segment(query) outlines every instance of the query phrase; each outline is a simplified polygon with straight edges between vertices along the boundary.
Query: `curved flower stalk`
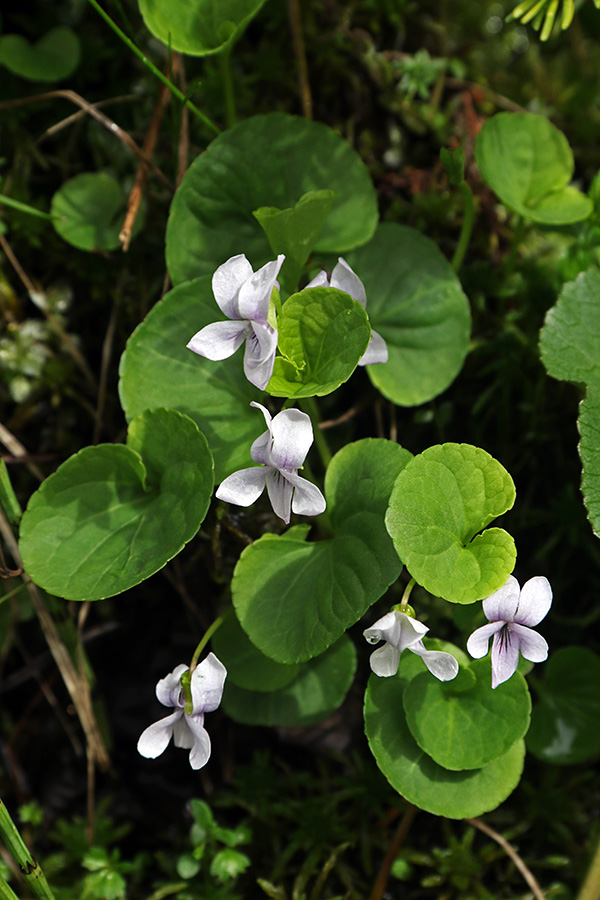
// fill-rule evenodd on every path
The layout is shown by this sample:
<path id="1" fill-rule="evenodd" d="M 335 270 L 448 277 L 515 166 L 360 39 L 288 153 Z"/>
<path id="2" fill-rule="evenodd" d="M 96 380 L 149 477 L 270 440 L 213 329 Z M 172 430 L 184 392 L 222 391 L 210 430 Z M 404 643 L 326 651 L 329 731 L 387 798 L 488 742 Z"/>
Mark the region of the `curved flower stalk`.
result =
<path id="1" fill-rule="evenodd" d="M 262 410 L 268 430 L 253 442 L 250 452 L 252 459 L 262 466 L 243 469 L 231 475 L 223 481 L 216 492 L 216 498 L 241 506 L 249 506 L 258 499 L 266 486 L 274 512 L 288 524 L 290 520 L 291 511 L 301 515 L 316 516 L 325 511 L 326 503 L 321 492 L 315 485 L 298 475 L 297 470 L 302 466 L 313 440 L 312 424 L 308 415 L 296 409 L 284 410 L 272 418 L 268 410 L 260 404 L 254 401 L 249 405 Z"/>
<path id="2" fill-rule="evenodd" d="M 365 288 L 362 282 L 344 259 L 340 257 L 329 278 L 323 269 L 306 287 L 332 287 L 347 293 L 365 309 L 367 304 Z M 388 362 L 388 353 L 387 346 L 383 338 L 376 332 L 372 330 L 370 343 L 358 364 L 362 366 Z"/>
<path id="3" fill-rule="evenodd" d="M 232 355 L 245 341 L 244 372 L 248 380 L 261 390 L 265 389 L 272 375 L 277 345 L 277 330 L 268 321 L 272 291 L 285 256 L 281 255 L 255 272 L 243 253 L 229 259 L 216 270 L 212 279 L 212 288 L 217 304 L 230 321 L 213 323 L 206 326 L 194 335 L 186 346 L 199 355 L 214 361 L 225 359 Z"/>
<path id="4" fill-rule="evenodd" d="M 406 649 L 421 657 L 429 671 L 441 681 L 448 681 L 455 678 L 459 669 L 458 661 L 448 652 L 426 650 L 422 638 L 430 629 L 419 621 L 397 609 L 393 609 L 362 633 L 369 643 L 374 644 L 382 640 L 386 641 L 383 647 L 378 648 L 370 657 L 370 667 L 375 674 L 384 677 L 389 677 L 397 674 L 401 653 Z"/>
<path id="5" fill-rule="evenodd" d="M 174 708 L 175 712 L 146 728 L 140 737 L 137 746 L 138 752 L 144 757 L 153 759 L 162 754 L 173 736 L 175 746 L 190 750 L 189 759 L 192 769 L 200 769 L 207 763 L 211 752 L 211 744 L 209 736 L 204 726 L 204 714 L 215 710 L 220 704 L 227 672 L 225 667 L 212 652 L 194 669 L 191 678 L 191 692 L 193 707 L 191 715 L 185 712 L 181 676 L 190 668 L 185 665 L 178 665 L 174 671 L 158 682 L 156 686 L 156 696 L 164 706 Z"/>
<path id="6" fill-rule="evenodd" d="M 484 657 L 488 651 L 489 639 L 493 636 L 491 656 L 492 678 L 492 689 L 508 680 L 514 673 L 518 665 L 519 653 L 526 659 L 535 663 L 544 661 L 548 655 L 548 645 L 545 639 L 530 627 L 538 624 L 548 614 L 552 601 L 552 590 L 548 580 L 543 576 L 537 576 L 527 581 L 520 591 L 518 581 L 511 575 L 503 586 L 483 601 L 483 609 L 489 623 L 477 629 L 467 640 L 467 650 L 471 656 L 478 659 Z"/>

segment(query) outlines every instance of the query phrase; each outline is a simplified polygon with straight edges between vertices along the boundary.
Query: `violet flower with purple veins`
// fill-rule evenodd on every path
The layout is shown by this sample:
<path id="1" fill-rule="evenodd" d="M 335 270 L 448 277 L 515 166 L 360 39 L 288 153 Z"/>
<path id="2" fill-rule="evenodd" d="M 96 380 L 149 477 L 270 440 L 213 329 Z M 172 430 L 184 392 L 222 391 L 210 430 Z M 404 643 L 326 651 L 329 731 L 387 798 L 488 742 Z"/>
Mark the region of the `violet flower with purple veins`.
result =
<path id="1" fill-rule="evenodd" d="M 483 610 L 490 623 L 477 629 L 467 640 L 467 649 L 471 656 L 478 659 L 484 657 L 488 651 L 489 639 L 493 636 L 491 656 L 492 678 L 492 689 L 510 678 L 516 670 L 520 653 L 526 659 L 535 663 L 544 661 L 548 655 L 548 645 L 545 639 L 530 627 L 538 624 L 548 614 L 552 601 L 552 590 L 548 580 L 542 575 L 527 580 L 520 591 L 518 581 L 511 575 L 503 586 L 483 601 Z"/>
<path id="2" fill-rule="evenodd" d="M 220 485 L 216 492 L 216 498 L 241 506 L 249 506 L 258 499 L 266 486 L 274 512 L 288 524 L 290 520 L 291 511 L 301 515 L 317 516 L 325 510 L 326 502 L 320 490 L 313 484 L 296 473 L 302 465 L 313 441 L 313 432 L 310 416 L 296 409 L 283 410 L 273 418 L 265 407 L 254 401 L 249 405 L 262 410 L 268 430 L 253 442 L 250 452 L 252 459 L 262 466 L 243 469 L 227 477 Z"/>
<path id="3" fill-rule="evenodd" d="M 306 287 L 332 287 L 347 293 L 366 310 L 367 301 L 364 285 L 345 260 L 340 257 L 329 278 L 325 271 L 320 272 Z M 362 366 L 388 362 L 388 353 L 387 346 L 383 338 L 376 332 L 372 330 L 370 343 L 358 364 Z"/>
<path id="4" fill-rule="evenodd" d="M 194 669 L 191 678 L 191 692 L 193 705 L 192 714 L 185 713 L 181 675 L 190 668 L 185 665 L 180 665 L 171 673 L 159 681 L 156 687 L 156 696 L 164 706 L 175 708 L 175 712 L 146 728 L 139 739 L 137 749 L 142 756 L 153 759 L 162 754 L 173 736 L 175 746 L 190 750 L 189 759 L 192 769 L 199 769 L 207 763 L 211 752 L 211 744 L 209 736 L 204 726 L 204 714 L 215 710 L 220 704 L 227 672 L 225 667 L 212 652 Z"/>
<path id="5" fill-rule="evenodd" d="M 272 375 L 277 345 L 277 331 L 269 321 L 269 314 L 272 291 L 285 256 L 281 255 L 255 272 L 243 253 L 229 259 L 216 270 L 212 279 L 212 288 L 217 304 L 230 321 L 213 323 L 204 327 L 192 337 L 186 347 L 199 355 L 214 361 L 225 359 L 232 355 L 245 341 L 244 372 L 248 380 L 261 390 L 265 389 Z"/>
<path id="6" fill-rule="evenodd" d="M 459 667 L 458 663 L 452 655 L 442 651 L 428 650 L 424 645 L 422 638 L 430 630 L 427 626 L 405 613 L 397 609 L 393 609 L 370 627 L 364 631 L 363 635 L 368 642 L 373 644 L 382 640 L 386 641 L 383 647 L 377 649 L 370 657 L 370 667 L 377 676 L 388 677 L 397 674 L 401 653 L 406 649 L 421 657 L 429 671 L 441 681 L 449 681 L 456 677 Z"/>

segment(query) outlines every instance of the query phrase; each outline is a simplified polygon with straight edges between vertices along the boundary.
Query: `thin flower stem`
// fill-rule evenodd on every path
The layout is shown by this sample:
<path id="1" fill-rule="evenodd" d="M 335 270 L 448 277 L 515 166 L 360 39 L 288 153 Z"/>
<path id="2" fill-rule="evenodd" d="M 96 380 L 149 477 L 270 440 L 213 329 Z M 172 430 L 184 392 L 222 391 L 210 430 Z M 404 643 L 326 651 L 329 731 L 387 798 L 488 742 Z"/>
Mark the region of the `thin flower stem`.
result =
<path id="1" fill-rule="evenodd" d="M 513 240 L 506 263 L 505 272 L 506 276 L 512 275 L 515 265 L 517 252 L 522 242 L 525 232 L 525 221 L 523 217 L 519 215 L 513 236 Z"/>
<path id="2" fill-rule="evenodd" d="M 462 265 L 470 240 L 473 228 L 474 220 L 474 199 L 472 191 L 467 182 L 463 180 L 459 186 L 464 202 L 464 207 L 463 220 L 458 242 L 451 264 L 455 272 L 459 271 Z"/>
<path id="3" fill-rule="evenodd" d="M 219 55 L 219 61 L 221 72 L 222 84 L 224 93 L 227 127 L 231 128 L 236 124 L 237 116 L 231 66 L 231 47 L 229 47 Z"/>
<path id="4" fill-rule="evenodd" d="M 318 408 L 314 397 L 310 397 L 299 400 L 299 405 L 301 409 L 309 415 L 312 421 L 315 438 L 315 442 L 321 458 L 324 467 L 326 470 L 331 461 L 332 457 L 326 438 L 319 426 L 320 422 L 320 418 Z"/>
<path id="5" fill-rule="evenodd" d="M 211 624 L 196 648 L 190 664 L 190 675 L 193 672 L 197 665 L 199 657 L 209 641 L 228 616 L 232 613 L 234 607 L 230 607 Z"/>
<path id="6" fill-rule="evenodd" d="M 401 600 L 400 607 L 401 611 L 405 609 L 408 603 L 412 590 L 416 583 L 414 578 L 411 578 L 406 587 Z"/>
<path id="7" fill-rule="evenodd" d="M 54 900 L 54 896 L 39 865 L 28 849 L 2 801 L 0 799 L 0 834 L 7 848 L 17 863 L 26 882 L 39 900 Z"/>
<path id="8" fill-rule="evenodd" d="M 580 891 L 577 896 L 577 900 L 600 900 L 600 837 L 599 839 L 589 869 L 583 883 Z"/>
<path id="9" fill-rule="evenodd" d="M 170 91 L 192 111 L 196 117 L 200 120 L 216 134 L 220 133 L 221 129 L 214 123 L 179 90 L 143 53 L 127 36 L 117 25 L 95 0 L 89 0 L 90 3 L 99 14 L 125 44 L 160 81 L 168 87 Z"/>

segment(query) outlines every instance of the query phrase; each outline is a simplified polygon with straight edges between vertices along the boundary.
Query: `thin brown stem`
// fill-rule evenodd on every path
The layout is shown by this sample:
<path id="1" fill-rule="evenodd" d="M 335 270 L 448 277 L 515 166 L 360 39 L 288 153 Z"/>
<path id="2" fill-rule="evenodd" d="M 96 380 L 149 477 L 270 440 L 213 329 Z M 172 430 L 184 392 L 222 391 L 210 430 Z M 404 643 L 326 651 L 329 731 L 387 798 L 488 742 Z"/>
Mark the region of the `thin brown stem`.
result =
<path id="1" fill-rule="evenodd" d="M 97 400 L 94 428 L 92 442 L 94 445 L 98 443 L 102 428 L 102 421 L 106 396 L 108 373 L 116 325 L 118 309 L 118 303 L 114 302 L 103 343 Z"/>
<path id="2" fill-rule="evenodd" d="M 536 900 L 547 900 L 535 877 L 512 846 L 497 832 L 485 823 L 476 818 L 470 818 L 464 820 L 481 831 L 498 843 L 513 862 L 522 875 L 532 892 Z"/>
<path id="3" fill-rule="evenodd" d="M 27 461 L 30 457 L 26 449 L 10 431 L 7 427 L 0 422 L 0 442 L 9 450 L 13 457 L 20 459 L 22 458 L 26 463 L 28 468 L 39 481 L 42 481 L 44 477 L 40 469 L 32 462 Z"/>
<path id="4" fill-rule="evenodd" d="M 134 226 L 141 200 L 148 166 L 146 160 L 140 160 L 132 189 L 129 196 L 125 218 L 119 236 L 123 252 L 128 250 Z M 167 87 L 163 86 L 158 100 L 155 106 L 150 125 L 143 144 L 143 152 L 146 159 L 150 159 L 157 141 L 161 122 L 164 110 L 170 99 L 170 92 Z"/>
<path id="5" fill-rule="evenodd" d="M 29 97 L 6 101 L 0 103 L 0 110 L 28 104 L 28 103 L 60 98 L 69 100 L 80 107 L 87 113 L 98 121 L 125 144 L 139 158 L 147 163 L 149 169 L 169 190 L 173 191 L 173 186 L 169 179 L 146 157 L 143 151 L 131 137 L 112 120 L 97 109 L 95 104 L 91 104 L 75 92 L 67 89 L 61 89 Z"/>
<path id="6" fill-rule="evenodd" d="M 85 117 L 88 113 L 87 109 L 82 109 L 77 112 L 71 114 L 48 128 L 37 138 L 36 143 L 39 144 L 48 138 L 53 136 L 73 124 Z M 97 109 L 109 105 L 140 100 L 140 96 L 136 94 L 129 94 L 96 102 L 90 105 Z"/>
<path id="7" fill-rule="evenodd" d="M 302 108 L 304 117 L 311 120 L 313 116 L 312 98 L 308 75 L 308 69 L 300 13 L 299 0 L 288 0 L 288 13 L 291 33 L 294 50 L 298 66 L 298 76 Z"/>
<path id="8" fill-rule="evenodd" d="M 410 805 L 404 814 L 399 824 L 379 871 L 368 900 L 382 900 L 388 883 L 393 863 L 399 851 L 407 836 L 413 821 L 418 811 L 417 807 Z"/>

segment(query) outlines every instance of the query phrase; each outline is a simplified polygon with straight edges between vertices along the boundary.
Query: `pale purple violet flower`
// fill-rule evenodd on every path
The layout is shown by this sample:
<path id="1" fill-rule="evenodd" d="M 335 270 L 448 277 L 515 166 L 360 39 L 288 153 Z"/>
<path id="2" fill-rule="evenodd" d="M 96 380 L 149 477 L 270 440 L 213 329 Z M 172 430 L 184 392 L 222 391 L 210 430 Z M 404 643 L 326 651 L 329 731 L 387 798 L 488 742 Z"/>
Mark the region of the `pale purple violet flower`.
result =
<path id="1" fill-rule="evenodd" d="M 302 465 L 313 441 L 313 432 L 310 416 L 296 409 L 283 410 L 273 418 L 265 407 L 254 401 L 249 405 L 262 410 L 268 430 L 253 442 L 250 452 L 252 459 L 262 466 L 243 469 L 227 477 L 220 485 L 216 493 L 216 498 L 241 506 L 249 506 L 257 500 L 266 486 L 274 512 L 288 524 L 290 520 L 291 511 L 301 515 L 317 516 L 325 510 L 326 502 L 320 490 L 313 484 L 296 473 Z"/>
<path id="2" fill-rule="evenodd" d="M 421 657 L 426 666 L 435 677 L 442 681 L 449 681 L 456 677 L 459 667 L 458 663 L 452 655 L 446 652 L 425 649 L 422 638 L 430 630 L 424 624 L 397 609 L 393 609 L 362 633 L 368 642 L 374 644 L 382 640 L 386 641 L 383 647 L 378 648 L 370 657 L 370 667 L 377 676 L 388 677 L 397 674 L 401 653 L 406 649 Z"/>
<path id="3" fill-rule="evenodd" d="M 331 287 L 346 292 L 366 309 L 367 302 L 365 289 L 363 283 L 344 259 L 340 257 L 329 278 L 326 272 L 322 271 L 308 284 L 306 288 L 319 287 Z M 358 366 L 370 365 L 388 362 L 387 346 L 383 338 L 376 332 L 372 330 L 370 342 L 364 354 L 359 361 Z"/>
<path id="4" fill-rule="evenodd" d="M 191 678 L 191 690 L 193 705 L 192 714 L 185 713 L 181 675 L 190 668 L 185 665 L 178 665 L 174 671 L 159 681 L 156 687 L 156 696 L 164 706 L 175 708 L 175 712 L 146 728 L 139 739 L 137 746 L 138 752 L 144 757 L 153 759 L 162 754 L 173 736 L 175 746 L 190 750 L 189 759 L 192 769 L 199 769 L 207 763 L 211 752 L 211 744 L 209 736 L 204 727 L 204 713 L 214 711 L 220 704 L 227 672 L 225 667 L 212 652 L 194 669 Z"/>
<path id="5" fill-rule="evenodd" d="M 277 345 L 277 331 L 268 321 L 272 291 L 285 256 L 281 255 L 255 272 L 243 253 L 229 259 L 216 270 L 212 279 L 212 288 L 217 304 L 230 321 L 213 323 L 204 327 L 192 337 L 186 348 L 213 361 L 222 360 L 232 355 L 245 340 L 244 372 L 248 380 L 261 390 L 265 389 L 272 375 Z"/>
<path id="6" fill-rule="evenodd" d="M 467 649 L 471 656 L 478 659 L 484 657 L 488 651 L 489 639 L 493 636 L 491 656 L 492 688 L 508 680 L 514 673 L 518 665 L 519 653 L 526 659 L 535 663 L 545 661 L 548 655 L 548 645 L 545 639 L 530 627 L 538 624 L 548 613 L 552 600 L 552 591 L 549 581 L 542 575 L 527 580 L 520 591 L 518 581 L 511 575 L 503 586 L 483 601 L 483 610 L 490 623 L 477 629 L 467 640 Z"/>

